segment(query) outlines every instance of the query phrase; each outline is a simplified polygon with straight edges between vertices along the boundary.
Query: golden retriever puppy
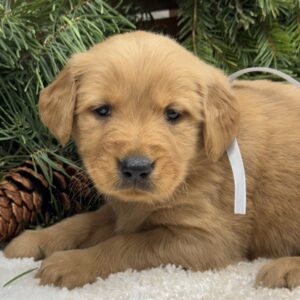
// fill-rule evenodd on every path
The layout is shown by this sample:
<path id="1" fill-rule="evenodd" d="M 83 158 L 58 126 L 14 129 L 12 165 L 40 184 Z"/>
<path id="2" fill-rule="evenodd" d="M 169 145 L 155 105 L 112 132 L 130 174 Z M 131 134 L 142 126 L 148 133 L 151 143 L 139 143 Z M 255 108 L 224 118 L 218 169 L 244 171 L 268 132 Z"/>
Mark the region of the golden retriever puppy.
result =
<path id="1" fill-rule="evenodd" d="M 114 36 L 85 53 L 74 55 L 53 83 L 42 91 L 39 104 L 41 120 L 63 145 L 73 136 L 86 168 L 95 185 L 106 197 L 107 203 L 97 211 L 74 216 L 46 229 L 25 232 L 10 243 L 4 252 L 7 257 L 31 257 L 41 259 L 41 248 L 46 255 L 37 274 L 41 283 L 74 288 L 129 268 L 140 270 L 167 264 L 175 264 L 197 271 L 222 268 L 245 259 L 253 259 L 260 256 L 279 258 L 263 268 L 257 278 L 257 285 L 294 288 L 300 284 L 300 96 L 298 88 L 287 84 L 264 81 L 237 81 L 231 84 L 222 72 L 206 64 L 172 40 L 163 36 L 141 31 Z M 236 136 L 239 143 L 246 168 L 248 201 L 246 215 L 234 215 L 233 210 L 234 190 L 233 177 L 225 150 Z"/>

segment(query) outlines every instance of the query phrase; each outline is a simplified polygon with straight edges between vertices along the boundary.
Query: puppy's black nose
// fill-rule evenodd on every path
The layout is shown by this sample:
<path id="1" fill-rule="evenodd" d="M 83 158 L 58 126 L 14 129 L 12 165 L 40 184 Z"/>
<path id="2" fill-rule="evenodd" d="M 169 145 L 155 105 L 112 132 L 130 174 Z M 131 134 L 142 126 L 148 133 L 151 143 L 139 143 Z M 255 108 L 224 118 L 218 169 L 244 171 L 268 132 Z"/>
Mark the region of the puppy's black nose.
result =
<path id="1" fill-rule="evenodd" d="M 127 180 L 137 182 L 135 181 L 147 180 L 151 173 L 153 169 L 153 164 L 147 157 L 141 156 L 130 156 L 121 160 L 119 165 L 122 176 Z"/>

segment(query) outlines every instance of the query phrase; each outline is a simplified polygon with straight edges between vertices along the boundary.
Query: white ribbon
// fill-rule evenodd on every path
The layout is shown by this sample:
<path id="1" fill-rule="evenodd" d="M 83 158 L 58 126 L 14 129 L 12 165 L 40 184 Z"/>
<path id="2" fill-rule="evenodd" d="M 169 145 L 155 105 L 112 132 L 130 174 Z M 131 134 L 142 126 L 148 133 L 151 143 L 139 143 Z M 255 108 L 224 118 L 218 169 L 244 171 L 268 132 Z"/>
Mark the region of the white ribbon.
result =
<path id="1" fill-rule="evenodd" d="M 232 170 L 233 174 L 235 190 L 234 213 L 237 214 L 245 214 L 246 212 L 246 182 L 245 171 L 243 161 L 239 147 L 236 139 L 235 138 L 227 150 L 227 153 Z"/>
<path id="2" fill-rule="evenodd" d="M 228 148 L 227 153 L 232 170 L 233 174 L 235 190 L 234 207 L 234 214 L 246 214 L 246 182 L 245 171 L 243 161 L 239 147 L 236 139 L 235 138 Z M 247 68 L 234 73 L 229 76 L 229 79 L 231 82 L 240 76 L 247 73 L 254 72 L 265 72 L 277 75 L 281 77 L 291 83 L 300 88 L 300 82 L 299 82 L 288 75 L 280 71 L 274 69 L 263 67 L 255 67 L 251 68 Z"/>

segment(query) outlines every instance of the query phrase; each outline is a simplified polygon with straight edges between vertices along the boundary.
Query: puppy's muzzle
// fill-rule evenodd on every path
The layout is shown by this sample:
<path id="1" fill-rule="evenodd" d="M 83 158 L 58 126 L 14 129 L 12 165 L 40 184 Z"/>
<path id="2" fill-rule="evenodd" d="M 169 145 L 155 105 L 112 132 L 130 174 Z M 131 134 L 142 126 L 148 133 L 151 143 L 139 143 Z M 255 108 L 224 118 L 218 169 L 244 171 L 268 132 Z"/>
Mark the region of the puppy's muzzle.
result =
<path id="1" fill-rule="evenodd" d="M 149 186 L 150 176 L 154 167 L 154 163 L 146 157 L 142 156 L 129 156 L 119 161 L 119 166 L 120 176 L 122 180 L 122 188 L 136 188 L 146 190 L 144 189 L 149 189 L 150 185 Z"/>

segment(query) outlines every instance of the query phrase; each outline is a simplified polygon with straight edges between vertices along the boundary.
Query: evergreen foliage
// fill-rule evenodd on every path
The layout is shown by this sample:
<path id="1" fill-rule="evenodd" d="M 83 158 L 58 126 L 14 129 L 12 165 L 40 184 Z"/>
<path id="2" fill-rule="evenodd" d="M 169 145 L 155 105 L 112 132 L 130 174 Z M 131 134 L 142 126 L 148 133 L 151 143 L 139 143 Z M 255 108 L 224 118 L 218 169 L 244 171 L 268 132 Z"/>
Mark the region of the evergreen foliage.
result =
<path id="1" fill-rule="evenodd" d="M 73 53 L 84 51 L 92 45 L 101 41 L 110 35 L 134 29 L 134 27 L 130 22 L 104 1 L 100 0 L 33 0 L 29 1 L 19 0 L 0 0 L 0 180 L 9 169 L 20 164 L 25 160 L 32 160 L 36 169 L 41 171 L 49 183 L 53 188 L 53 170 L 59 170 L 64 173 L 57 161 L 80 166 L 72 142 L 62 149 L 57 142 L 41 123 L 38 116 L 37 105 L 38 95 L 41 89 L 50 83 Z M 56 201 L 53 196 L 52 202 L 55 207 Z"/>
<path id="2" fill-rule="evenodd" d="M 256 66 L 273 67 L 285 72 L 296 78 L 300 79 L 300 0 L 222 0 L 218 1 L 196 0 L 177 0 L 180 10 L 180 18 L 179 23 L 181 27 L 179 34 L 179 39 L 185 47 L 191 50 L 197 55 L 208 62 L 217 66 L 230 73 L 243 68 Z"/>
<path id="3" fill-rule="evenodd" d="M 133 25 L 104 1 L 100 0 L 34 0 L 30 1 L 18 0 L 14 1 L 6 0 L 0 0 L 0 143 L 0 177 L 9 169 L 25 160 L 30 158 L 46 171 L 47 179 L 51 177 L 43 166 L 44 162 L 56 168 L 49 157 L 49 153 L 58 159 L 65 160 L 64 155 L 68 153 L 73 153 L 73 148 L 71 144 L 63 149 L 59 147 L 54 139 L 40 123 L 36 105 L 39 91 L 51 82 L 70 56 L 74 53 L 83 51 L 98 42 L 113 34 L 133 29 Z"/>

